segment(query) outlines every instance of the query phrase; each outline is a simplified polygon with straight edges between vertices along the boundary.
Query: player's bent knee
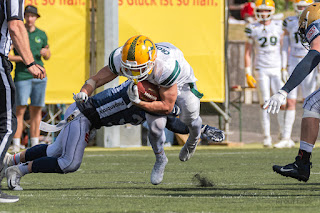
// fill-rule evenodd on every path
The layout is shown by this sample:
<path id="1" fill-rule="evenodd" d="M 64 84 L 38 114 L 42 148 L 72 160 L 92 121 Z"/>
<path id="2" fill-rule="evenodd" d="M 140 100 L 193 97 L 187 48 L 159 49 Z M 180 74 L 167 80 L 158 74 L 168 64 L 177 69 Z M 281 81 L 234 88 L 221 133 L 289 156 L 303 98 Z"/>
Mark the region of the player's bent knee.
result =
<path id="1" fill-rule="evenodd" d="M 305 118 L 310 117 L 320 119 L 320 114 L 317 112 L 311 111 L 304 109 L 304 112 L 302 117 Z"/>

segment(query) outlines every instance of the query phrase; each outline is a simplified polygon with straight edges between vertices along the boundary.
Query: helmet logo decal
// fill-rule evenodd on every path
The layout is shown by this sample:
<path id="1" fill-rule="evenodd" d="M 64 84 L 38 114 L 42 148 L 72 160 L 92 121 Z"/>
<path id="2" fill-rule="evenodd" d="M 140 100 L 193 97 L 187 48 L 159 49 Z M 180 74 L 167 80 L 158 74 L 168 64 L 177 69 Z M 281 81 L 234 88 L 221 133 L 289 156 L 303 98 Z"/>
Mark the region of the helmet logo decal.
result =
<path id="1" fill-rule="evenodd" d="M 151 44 L 151 48 L 150 46 L 148 50 L 149 56 L 149 61 L 152 57 L 152 53 L 154 50 L 154 46 L 153 42 L 149 39 L 145 39 L 144 41 L 144 45 L 146 45 L 146 43 L 148 40 Z"/>
<path id="2" fill-rule="evenodd" d="M 128 51 L 127 61 L 128 60 L 135 61 L 135 49 L 137 42 L 140 37 L 141 36 L 139 36 L 135 38 L 133 42 L 132 42 Z"/>

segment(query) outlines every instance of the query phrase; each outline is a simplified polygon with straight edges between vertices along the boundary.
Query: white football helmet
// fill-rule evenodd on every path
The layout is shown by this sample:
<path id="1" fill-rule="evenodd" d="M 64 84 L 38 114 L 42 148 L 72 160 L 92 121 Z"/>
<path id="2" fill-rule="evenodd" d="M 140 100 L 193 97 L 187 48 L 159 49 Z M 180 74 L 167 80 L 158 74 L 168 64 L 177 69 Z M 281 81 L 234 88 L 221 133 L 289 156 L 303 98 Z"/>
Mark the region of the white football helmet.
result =
<path id="1" fill-rule="evenodd" d="M 300 16 L 305 8 L 314 2 L 312 1 L 314 0 L 294 0 L 294 8 L 297 15 L 298 16 Z"/>
<path id="2" fill-rule="evenodd" d="M 270 20 L 275 12 L 275 4 L 273 0 L 256 0 L 255 5 L 254 11 L 256 19 L 259 21 L 265 21 Z"/>

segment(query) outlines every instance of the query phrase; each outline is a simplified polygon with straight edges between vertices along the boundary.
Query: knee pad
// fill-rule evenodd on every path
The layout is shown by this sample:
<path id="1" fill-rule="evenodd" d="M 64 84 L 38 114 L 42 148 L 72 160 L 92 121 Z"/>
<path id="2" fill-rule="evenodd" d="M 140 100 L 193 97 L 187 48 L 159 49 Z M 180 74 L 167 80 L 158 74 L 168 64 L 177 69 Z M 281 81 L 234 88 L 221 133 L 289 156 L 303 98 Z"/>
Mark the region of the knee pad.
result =
<path id="1" fill-rule="evenodd" d="M 304 109 L 304 112 L 302 117 L 304 118 L 309 117 L 320 119 L 320 114 L 317 112 L 311 111 Z"/>
<path id="2" fill-rule="evenodd" d="M 48 145 L 46 144 L 39 144 L 37 145 L 32 147 L 26 150 L 25 157 L 26 161 L 32 161 L 39 158 L 44 157 L 48 156 L 47 155 L 46 152 Z"/>
<path id="3" fill-rule="evenodd" d="M 165 128 L 167 121 L 166 117 L 153 116 L 148 114 L 146 114 L 149 130 L 149 134 L 153 135 L 155 137 L 161 137 Z"/>
<path id="4" fill-rule="evenodd" d="M 58 159 L 57 158 L 49 157 L 44 157 L 37 159 L 33 161 L 32 166 L 32 172 L 37 173 L 41 172 L 42 173 L 64 173 L 61 169 L 58 163 Z"/>

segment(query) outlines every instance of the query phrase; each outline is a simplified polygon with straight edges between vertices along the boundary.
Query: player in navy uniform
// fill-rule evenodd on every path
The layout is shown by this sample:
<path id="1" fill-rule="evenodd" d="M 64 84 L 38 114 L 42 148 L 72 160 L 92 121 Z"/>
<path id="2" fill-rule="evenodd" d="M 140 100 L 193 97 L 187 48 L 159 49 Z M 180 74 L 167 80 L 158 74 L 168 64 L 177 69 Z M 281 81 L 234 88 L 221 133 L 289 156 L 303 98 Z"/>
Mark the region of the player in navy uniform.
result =
<path id="1" fill-rule="evenodd" d="M 288 93 L 301 83 L 312 71 L 320 62 L 320 3 L 313 3 L 304 10 L 299 19 L 299 32 L 303 42 L 310 45 L 308 53 L 299 63 L 294 70 L 286 84 L 264 104 L 264 108 L 267 109 L 267 112 L 278 113 L 281 105 L 285 102 Z M 303 106 L 304 112 L 301 125 L 300 148 L 294 163 L 283 166 L 274 165 L 273 170 L 281 175 L 294 178 L 300 181 L 309 181 L 311 164 L 310 159 L 312 151 L 318 135 L 320 118 L 320 88 L 306 98 Z"/>
<path id="2" fill-rule="evenodd" d="M 130 85 L 131 81 L 127 81 L 122 84 L 114 88 L 107 89 L 100 93 L 91 97 L 85 102 L 78 102 L 71 105 L 67 110 L 65 114 L 66 120 L 61 122 L 56 126 L 40 124 L 41 130 L 54 131 L 61 130 L 55 142 L 50 145 L 41 144 L 14 155 L 7 155 L 6 163 L 7 161 L 10 167 L 6 170 L 6 174 L 8 181 L 8 188 L 15 190 L 22 190 L 20 183 L 20 178 L 24 175 L 32 172 L 36 173 L 40 172 L 45 173 L 67 173 L 76 171 L 80 167 L 84 151 L 88 141 L 90 129 L 97 129 L 103 126 L 107 126 L 122 125 L 128 123 L 135 125 L 139 125 L 146 120 L 146 112 L 142 109 L 132 104 L 127 94 L 127 90 Z M 172 115 L 168 115 L 168 121 L 166 127 L 171 131 L 183 134 L 189 133 L 188 127 L 173 115 L 178 111 L 175 105 Z M 202 128 L 203 134 L 210 140 L 220 142 L 224 139 L 224 132 L 218 129 L 207 125 Z M 18 164 L 22 162 L 25 164 Z"/>

